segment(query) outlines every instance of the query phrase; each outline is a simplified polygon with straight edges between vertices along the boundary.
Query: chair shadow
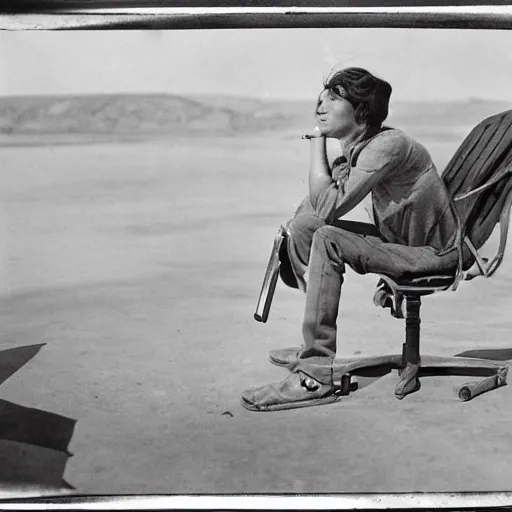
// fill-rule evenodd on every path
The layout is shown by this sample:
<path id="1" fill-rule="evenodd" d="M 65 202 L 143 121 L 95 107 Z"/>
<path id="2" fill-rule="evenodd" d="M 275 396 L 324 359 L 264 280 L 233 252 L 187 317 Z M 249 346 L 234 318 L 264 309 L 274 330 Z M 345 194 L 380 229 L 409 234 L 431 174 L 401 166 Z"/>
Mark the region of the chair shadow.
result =
<path id="1" fill-rule="evenodd" d="M 512 360 L 512 348 L 508 348 L 504 349 L 477 349 L 465 351 L 455 355 L 458 357 L 463 357 L 474 358 L 489 359 L 499 361 L 503 361 Z"/>
<path id="2" fill-rule="evenodd" d="M 0 485 L 48 487 L 54 489 L 74 489 L 63 479 L 66 463 L 71 455 L 68 449 L 76 424 L 76 420 L 53 413 L 20 405 L 0 399 Z M 0 384 L 10 377 L 38 353 L 45 344 L 39 344 L 5 350 L 0 352 Z"/>
<path id="3" fill-rule="evenodd" d="M 383 366 L 379 366 L 371 368 L 365 368 L 357 371 L 357 390 L 360 390 L 370 385 L 392 372 L 392 370 L 387 367 Z"/>

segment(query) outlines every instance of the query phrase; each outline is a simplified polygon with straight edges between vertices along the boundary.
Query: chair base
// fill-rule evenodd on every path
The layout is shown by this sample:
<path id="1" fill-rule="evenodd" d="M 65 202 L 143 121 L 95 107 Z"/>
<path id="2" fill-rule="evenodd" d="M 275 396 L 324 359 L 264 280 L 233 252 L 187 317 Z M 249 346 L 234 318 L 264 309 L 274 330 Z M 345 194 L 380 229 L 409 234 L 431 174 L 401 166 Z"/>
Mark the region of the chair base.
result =
<path id="1" fill-rule="evenodd" d="M 414 364 L 410 362 L 404 362 L 404 356 L 399 354 L 372 357 L 341 359 L 335 359 L 333 363 L 333 378 L 335 383 L 339 383 L 341 389 L 346 390 L 346 384 L 352 375 L 367 375 L 373 371 L 385 370 L 390 371 L 395 369 L 399 371 L 400 380 L 395 389 L 395 396 L 400 399 L 420 389 L 419 377 L 426 376 L 433 376 L 452 375 L 486 377 L 483 379 L 469 382 L 462 385 L 458 392 L 459 400 L 467 401 L 481 394 L 506 384 L 508 369 L 508 362 L 464 357 L 450 357 L 422 356 L 419 364 Z"/>
<path id="2" fill-rule="evenodd" d="M 467 401 L 481 394 L 506 384 L 508 362 L 488 359 L 455 356 L 451 357 L 420 356 L 420 317 L 421 297 L 433 293 L 447 289 L 454 280 L 453 276 L 433 276 L 398 282 L 386 276 L 381 276 L 374 301 L 378 306 L 391 308 L 393 317 L 405 319 L 406 334 L 402 354 L 367 358 L 356 360 L 335 362 L 335 380 L 345 373 L 355 373 L 380 366 L 390 369 L 399 369 L 400 380 L 395 389 L 395 396 L 400 399 L 420 388 L 419 376 L 451 375 L 486 377 L 482 380 L 469 382 L 461 387 L 458 393 L 460 400 Z"/>

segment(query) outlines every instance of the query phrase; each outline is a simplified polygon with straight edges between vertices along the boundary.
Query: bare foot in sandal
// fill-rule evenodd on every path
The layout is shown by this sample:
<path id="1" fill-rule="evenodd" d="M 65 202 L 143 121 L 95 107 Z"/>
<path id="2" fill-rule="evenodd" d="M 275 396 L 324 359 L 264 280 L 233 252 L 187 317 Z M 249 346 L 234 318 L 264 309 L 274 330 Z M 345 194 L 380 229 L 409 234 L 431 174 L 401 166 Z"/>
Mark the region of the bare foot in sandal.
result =
<path id="1" fill-rule="evenodd" d="M 324 384 L 308 376 L 302 372 L 299 371 L 291 374 L 281 382 L 266 385 L 259 387 L 247 389 L 242 394 L 241 404 L 247 409 L 253 411 L 269 411 L 291 409 L 319 405 L 336 401 L 338 398 L 333 384 Z"/>

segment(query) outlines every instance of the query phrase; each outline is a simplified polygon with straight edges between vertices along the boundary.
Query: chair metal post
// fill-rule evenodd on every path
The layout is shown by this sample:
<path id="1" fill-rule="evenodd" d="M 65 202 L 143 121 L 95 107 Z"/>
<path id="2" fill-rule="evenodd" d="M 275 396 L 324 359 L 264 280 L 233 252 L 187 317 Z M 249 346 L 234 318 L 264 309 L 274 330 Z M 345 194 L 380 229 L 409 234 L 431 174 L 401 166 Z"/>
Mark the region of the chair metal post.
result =
<path id="1" fill-rule="evenodd" d="M 411 294 L 406 294 L 406 336 L 403 365 L 405 367 L 407 363 L 418 364 L 420 363 L 420 325 L 421 321 L 420 316 L 421 299 L 419 295 Z"/>

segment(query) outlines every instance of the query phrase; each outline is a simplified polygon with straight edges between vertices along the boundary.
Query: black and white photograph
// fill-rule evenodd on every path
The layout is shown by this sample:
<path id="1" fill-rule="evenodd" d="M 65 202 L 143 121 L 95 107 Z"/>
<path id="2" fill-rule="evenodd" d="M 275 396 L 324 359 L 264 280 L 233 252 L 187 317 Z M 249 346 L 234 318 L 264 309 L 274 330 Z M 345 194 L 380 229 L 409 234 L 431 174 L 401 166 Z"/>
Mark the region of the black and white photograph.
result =
<path id="1" fill-rule="evenodd" d="M 245 495 L 333 495 L 512 492 L 511 388 L 506 381 L 512 358 L 512 258 L 506 245 L 512 202 L 512 44 L 510 31 L 481 28 L 316 27 L 99 30 L 0 30 L 0 318 L 0 496 Z"/>

